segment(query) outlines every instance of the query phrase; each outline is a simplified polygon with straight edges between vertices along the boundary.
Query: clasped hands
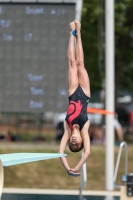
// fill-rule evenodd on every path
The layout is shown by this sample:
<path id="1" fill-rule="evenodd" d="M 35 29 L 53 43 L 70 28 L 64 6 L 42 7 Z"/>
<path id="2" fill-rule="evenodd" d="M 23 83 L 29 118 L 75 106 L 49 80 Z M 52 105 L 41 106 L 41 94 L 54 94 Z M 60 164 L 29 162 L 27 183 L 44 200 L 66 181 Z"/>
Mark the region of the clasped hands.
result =
<path id="1" fill-rule="evenodd" d="M 67 170 L 68 175 L 76 177 L 81 175 L 82 174 L 76 171 L 78 170 L 70 168 Z"/>

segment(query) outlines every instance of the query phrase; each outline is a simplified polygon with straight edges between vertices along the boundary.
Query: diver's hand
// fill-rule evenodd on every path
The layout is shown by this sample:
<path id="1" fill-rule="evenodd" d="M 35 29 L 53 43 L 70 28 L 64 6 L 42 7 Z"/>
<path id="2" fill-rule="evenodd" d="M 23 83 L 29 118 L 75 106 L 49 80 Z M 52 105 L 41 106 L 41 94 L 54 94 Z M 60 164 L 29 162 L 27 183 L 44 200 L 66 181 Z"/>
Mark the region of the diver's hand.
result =
<path id="1" fill-rule="evenodd" d="M 70 169 L 66 172 L 68 172 L 68 175 L 76 177 L 81 175 L 81 173 L 79 173 L 74 169 Z"/>

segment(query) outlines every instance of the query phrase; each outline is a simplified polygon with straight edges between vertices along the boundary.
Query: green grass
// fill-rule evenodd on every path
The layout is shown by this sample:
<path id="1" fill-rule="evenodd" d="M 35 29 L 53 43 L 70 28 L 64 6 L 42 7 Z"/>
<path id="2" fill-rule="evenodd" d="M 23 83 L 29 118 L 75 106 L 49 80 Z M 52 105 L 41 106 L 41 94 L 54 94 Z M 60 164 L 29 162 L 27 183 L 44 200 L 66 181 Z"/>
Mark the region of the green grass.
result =
<path id="1" fill-rule="evenodd" d="M 13 166 L 8 167 L 4 168 L 4 172 L 5 180 L 4 187 L 23 188 L 33 188 L 56 189 L 79 189 L 79 177 L 74 177 L 68 176 L 61 163 L 59 159 L 52 159 L 48 160 L 19 165 Z M 85 189 L 88 190 L 105 190 L 105 146 L 91 146 L 91 152 L 90 156 L 87 161 L 87 172 L 88 180 L 87 185 Z M 21 152 L 46 152 L 57 153 L 59 145 L 55 145 L 51 147 L 52 144 L 42 146 L 42 148 L 37 148 L 35 143 L 33 144 L 33 148 L 31 149 L 25 147 L 25 151 L 21 148 L 16 149 L 14 148 L 10 149 L 10 144 L 6 143 L 4 148 L 0 148 L 0 154 L 6 153 Z M 67 148 L 66 152 L 68 156 L 67 157 L 70 167 L 74 167 L 78 162 L 82 153 L 71 153 Z M 133 158 L 132 154 L 133 150 L 133 146 L 129 146 L 129 173 L 133 172 L 132 164 L 133 162 Z M 121 180 L 121 176 L 124 172 L 124 155 L 122 157 L 119 170 L 118 179 L 118 184 L 122 184 L 120 180 Z M 115 157 L 116 159 L 119 147 L 115 147 Z M 19 144 L 22 145 L 24 144 Z"/>
<path id="2" fill-rule="evenodd" d="M 18 135 L 19 135 L 20 139 L 25 142 L 30 142 L 34 140 L 38 139 L 49 142 L 53 139 L 54 139 L 53 134 L 50 134 L 46 132 L 42 133 L 43 132 L 38 132 L 28 131 L 26 132 L 20 131 Z"/>

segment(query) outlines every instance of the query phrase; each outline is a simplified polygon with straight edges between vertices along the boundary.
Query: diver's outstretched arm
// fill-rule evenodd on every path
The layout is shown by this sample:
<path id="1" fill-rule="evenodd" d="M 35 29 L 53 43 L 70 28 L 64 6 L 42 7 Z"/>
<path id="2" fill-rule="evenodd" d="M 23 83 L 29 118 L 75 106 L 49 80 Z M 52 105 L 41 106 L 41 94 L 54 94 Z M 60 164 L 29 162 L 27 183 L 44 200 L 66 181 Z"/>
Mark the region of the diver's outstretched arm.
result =
<path id="1" fill-rule="evenodd" d="M 60 146 L 59 149 L 59 153 L 62 153 L 63 154 L 65 150 L 67 143 L 70 137 L 69 131 L 68 128 L 68 124 L 67 126 L 66 121 L 64 121 L 64 134 L 61 140 Z M 69 166 L 67 161 L 66 157 L 62 157 L 60 158 L 63 165 L 67 172 L 70 176 L 79 176 L 80 174 L 81 173 L 75 172 L 73 172 Z"/>

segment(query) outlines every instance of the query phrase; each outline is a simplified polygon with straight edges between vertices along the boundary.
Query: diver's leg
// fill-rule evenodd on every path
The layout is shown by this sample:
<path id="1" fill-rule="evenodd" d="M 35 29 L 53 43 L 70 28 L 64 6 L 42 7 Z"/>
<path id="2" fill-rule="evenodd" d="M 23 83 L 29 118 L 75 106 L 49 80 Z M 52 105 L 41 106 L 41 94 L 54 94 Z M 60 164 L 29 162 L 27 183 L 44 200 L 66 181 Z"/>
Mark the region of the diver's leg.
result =
<path id="1" fill-rule="evenodd" d="M 84 56 L 82 44 L 81 37 L 81 31 L 80 33 L 81 26 L 80 22 L 77 20 L 73 21 L 75 22 L 75 28 L 77 32 L 76 37 L 76 60 L 78 68 L 78 77 L 80 86 L 82 87 L 86 95 L 90 97 L 90 84 L 88 74 L 85 68 L 84 63 Z"/>
<path id="2" fill-rule="evenodd" d="M 78 82 L 77 66 L 75 55 L 75 46 L 74 41 L 75 43 L 75 37 L 72 33 L 73 30 L 75 30 L 75 24 L 76 23 L 72 22 L 70 24 L 70 35 L 68 47 L 67 53 L 68 63 L 69 68 L 68 71 L 68 91 L 69 97 L 72 93 L 73 95 L 73 93 L 77 87 L 79 83 Z"/>

